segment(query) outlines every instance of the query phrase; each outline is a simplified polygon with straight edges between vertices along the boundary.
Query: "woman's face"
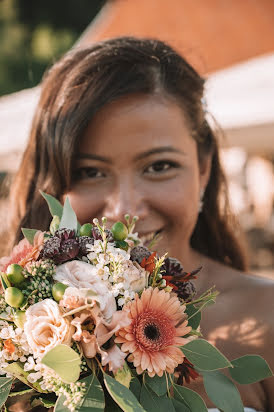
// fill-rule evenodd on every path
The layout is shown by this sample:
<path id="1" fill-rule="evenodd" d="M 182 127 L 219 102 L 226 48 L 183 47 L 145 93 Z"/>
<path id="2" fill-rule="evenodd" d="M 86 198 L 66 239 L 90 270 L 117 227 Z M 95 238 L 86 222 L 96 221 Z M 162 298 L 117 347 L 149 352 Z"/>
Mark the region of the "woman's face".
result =
<path id="1" fill-rule="evenodd" d="M 154 248 L 161 254 L 168 251 L 169 255 L 181 259 L 189 249 L 189 241 L 197 220 L 200 192 L 206 185 L 210 167 L 209 161 L 200 171 L 198 160 L 196 143 L 192 137 L 182 110 L 174 101 L 159 96 L 131 95 L 108 104 L 97 113 L 86 130 L 80 145 L 75 167 L 73 184 L 68 196 L 81 224 L 92 221 L 94 217 L 100 218 L 106 216 L 110 227 L 116 221 L 123 221 L 126 213 L 139 216 L 135 231 L 148 242 L 155 233 L 159 233 L 160 239 Z"/>

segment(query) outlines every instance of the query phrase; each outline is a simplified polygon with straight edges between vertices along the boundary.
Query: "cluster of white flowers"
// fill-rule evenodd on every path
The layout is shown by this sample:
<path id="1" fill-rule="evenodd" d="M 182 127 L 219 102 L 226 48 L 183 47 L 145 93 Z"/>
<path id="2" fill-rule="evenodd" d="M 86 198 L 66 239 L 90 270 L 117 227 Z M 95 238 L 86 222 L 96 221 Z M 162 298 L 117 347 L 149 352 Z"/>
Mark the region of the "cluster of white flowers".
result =
<path id="1" fill-rule="evenodd" d="M 3 345 L 0 352 L 0 373 L 1 375 L 5 374 L 9 375 L 5 369 L 8 365 L 10 361 L 19 361 L 23 363 L 27 361 L 27 357 L 32 353 L 28 343 L 27 338 L 23 330 L 19 328 L 15 327 L 15 325 L 11 324 L 4 320 L 0 320 L 0 339 L 4 342 L 8 342 L 9 347 L 12 347 L 12 350 L 8 350 L 8 346 Z"/>
<path id="2" fill-rule="evenodd" d="M 40 384 L 42 389 L 50 392 L 54 392 L 57 396 L 64 395 L 66 398 L 64 404 L 71 412 L 75 411 L 77 406 L 84 395 L 86 391 L 86 386 L 84 382 L 77 382 L 68 384 L 64 383 L 58 375 L 53 371 L 46 367 L 43 372 L 43 379 Z"/>
<path id="3" fill-rule="evenodd" d="M 129 301 L 134 299 L 135 293 L 141 291 L 146 286 L 147 280 L 147 273 L 138 263 L 130 261 L 130 253 L 127 252 L 119 248 L 116 248 L 113 244 L 108 242 L 106 245 L 100 240 L 95 240 L 93 245 L 89 245 L 90 253 L 87 255 L 90 262 L 96 269 L 97 273 L 103 281 L 108 282 L 110 291 L 115 298 L 118 298 L 117 301 L 118 306 L 122 307 Z"/>

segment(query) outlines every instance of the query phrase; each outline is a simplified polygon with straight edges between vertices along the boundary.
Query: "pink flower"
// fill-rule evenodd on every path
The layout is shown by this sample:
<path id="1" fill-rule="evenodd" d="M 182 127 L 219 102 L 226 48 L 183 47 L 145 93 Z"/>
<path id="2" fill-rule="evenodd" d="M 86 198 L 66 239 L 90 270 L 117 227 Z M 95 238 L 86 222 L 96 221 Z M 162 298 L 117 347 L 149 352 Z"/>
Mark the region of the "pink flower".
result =
<path id="1" fill-rule="evenodd" d="M 126 311 L 115 311 L 110 322 L 106 321 L 95 299 L 90 307 L 83 310 L 76 314 L 70 325 L 75 326 L 76 330 L 72 338 L 76 341 L 80 342 L 84 355 L 88 358 L 93 358 L 97 353 L 101 355 L 102 366 L 108 365 L 110 371 L 114 372 L 122 367 L 126 356 L 117 345 L 112 344 L 110 348 L 106 350 L 101 347 L 112 338 L 112 336 L 122 328 L 129 326 L 130 322 L 131 322 Z"/>
<path id="2" fill-rule="evenodd" d="M 128 360 L 133 363 L 138 374 L 147 371 L 150 377 L 157 375 L 162 376 L 164 372 L 173 373 L 175 368 L 184 361 L 184 355 L 179 347 L 188 342 L 190 338 L 184 337 L 191 331 L 191 327 L 187 325 L 187 317 L 185 313 L 185 307 L 174 294 L 171 294 L 163 290 L 148 288 L 142 294 L 140 299 L 136 293 L 135 300 L 130 302 L 123 308 L 122 312 L 125 310 L 130 311 L 131 325 L 124 328 L 120 328 L 116 334 L 115 342 L 121 344 L 121 350 L 129 355 Z"/>
<path id="3" fill-rule="evenodd" d="M 13 249 L 10 256 L 6 257 L 2 257 L 0 260 L 0 270 L 5 272 L 8 266 L 13 263 L 17 263 L 21 265 L 21 266 L 25 266 L 32 261 L 37 260 L 44 243 L 44 232 L 40 231 L 37 231 L 34 237 L 33 245 L 32 246 L 26 238 L 22 239 Z"/>

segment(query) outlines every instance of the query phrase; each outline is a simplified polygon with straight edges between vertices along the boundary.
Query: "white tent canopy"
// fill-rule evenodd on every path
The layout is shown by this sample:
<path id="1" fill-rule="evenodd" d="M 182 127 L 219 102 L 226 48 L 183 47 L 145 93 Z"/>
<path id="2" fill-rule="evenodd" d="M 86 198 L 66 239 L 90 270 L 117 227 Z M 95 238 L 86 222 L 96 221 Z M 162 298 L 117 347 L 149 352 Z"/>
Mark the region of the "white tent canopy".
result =
<path id="1" fill-rule="evenodd" d="M 208 79 L 206 91 L 206 98 L 208 107 L 208 111 L 212 114 L 225 132 L 227 138 L 225 144 L 228 146 L 241 146 L 245 148 L 249 151 L 268 152 L 270 151 L 274 152 L 274 54 L 253 59 L 246 62 L 212 74 Z"/>
<path id="2" fill-rule="evenodd" d="M 207 110 L 213 116 L 224 131 L 226 136 L 225 146 L 241 146 L 250 151 L 267 152 L 274 151 L 274 54 L 250 60 L 246 62 L 212 74 L 208 79 L 206 93 Z M 34 111 L 39 98 L 40 88 L 36 87 L 0 98 L 0 170 L 15 170 L 19 159 L 26 145 Z"/>

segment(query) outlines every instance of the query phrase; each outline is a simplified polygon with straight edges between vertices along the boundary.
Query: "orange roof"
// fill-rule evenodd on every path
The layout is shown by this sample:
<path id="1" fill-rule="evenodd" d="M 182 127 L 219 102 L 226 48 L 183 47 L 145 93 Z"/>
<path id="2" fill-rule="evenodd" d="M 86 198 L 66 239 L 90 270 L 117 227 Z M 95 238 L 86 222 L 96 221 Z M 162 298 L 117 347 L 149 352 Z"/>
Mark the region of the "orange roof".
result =
<path id="1" fill-rule="evenodd" d="M 212 72 L 258 55 L 274 51 L 274 0 L 268 0 L 143 0 L 110 0 L 103 8 L 95 20 L 91 24 L 80 39 L 79 44 L 86 45 L 104 39 L 124 35 L 159 38 L 169 43 L 180 52 L 202 73 Z"/>

